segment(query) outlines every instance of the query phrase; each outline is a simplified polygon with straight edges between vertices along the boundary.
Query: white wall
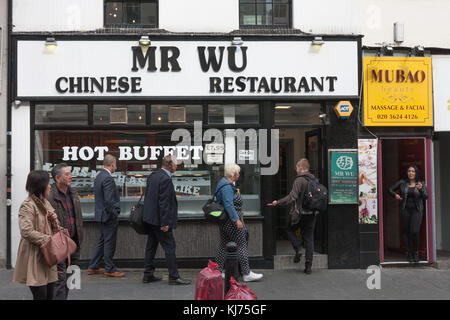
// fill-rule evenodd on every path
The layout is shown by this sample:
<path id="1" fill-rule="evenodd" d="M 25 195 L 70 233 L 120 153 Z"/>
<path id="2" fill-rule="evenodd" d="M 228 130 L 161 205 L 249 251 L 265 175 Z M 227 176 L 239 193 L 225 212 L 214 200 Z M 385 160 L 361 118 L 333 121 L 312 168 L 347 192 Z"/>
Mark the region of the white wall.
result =
<path id="1" fill-rule="evenodd" d="M 0 82 L 0 236 L 0 268 L 6 266 L 6 248 L 7 244 L 6 233 L 7 229 L 6 218 L 6 155 L 7 151 L 6 144 L 7 116 L 7 74 L 6 70 L 7 66 L 7 12 L 8 14 L 7 5 L 7 1 L 0 1 Z"/>
<path id="2" fill-rule="evenodd" d="M 14 32 L 39 31 L 82 31 L 93 30 L 103 28 L 103 0 L 13 0 L 13 16 Z"/>
<path id="3" fill-rule="evenodd" d="M 159 0 L 159 28 L 174 32 L 230 32 L 239 29 L 239 0 L 174 0 Z"/>
<path id="4" fill-rule="evenodd" d="M 393 43 L 393 22 L 404 22 L 404 40 L 400 45 L 411 47 L 418 45 L 437 47 L 450 48 L 450 20 L 448 16 L 450 9 L 450 1 L 446 0 L 323 0 L 293 0 L 293 27 L 309 33 L 322 34 L 364 34 L 363 45 L 376 46 L 386 43 Z M 13 0 L 14 31 L 80 31 L 103 29 L 103 0 Z M 228 32 L 239 29 L 239 0 L 159 0 L 159 28 L 174 32 Z"/>
<path id="5" fill-rule="evenodd" d="M 29 172 L 30 164 L 30 110 L 29 103 L 23 102 L 19 108 L 13 107 L 12 118 L 12 151 L 11 155 L 12 167 L 12 182 L 11 186 L 12 190 L 11 227 L 12 238 L 11 253 L 12 266 L 14 267 L 17 256 L 17 251 L 21 236 L 18 224 L 18 213 L 21 203 L 27 198 L 27 193 L 25 189 L 26 181 Z"/>

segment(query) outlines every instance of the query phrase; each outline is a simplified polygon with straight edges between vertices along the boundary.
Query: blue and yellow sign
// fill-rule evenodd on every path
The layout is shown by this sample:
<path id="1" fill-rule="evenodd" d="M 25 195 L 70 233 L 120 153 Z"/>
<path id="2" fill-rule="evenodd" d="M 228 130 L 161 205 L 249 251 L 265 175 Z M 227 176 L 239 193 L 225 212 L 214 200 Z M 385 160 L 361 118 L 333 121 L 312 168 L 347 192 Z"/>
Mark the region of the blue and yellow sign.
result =
<path id="1" fill-rule="evenodd" d="M 338 117 L 339 118 L 343 120 L 344 120 L 349 118 L 353 111 L 353 107 L 350 102 L 351 101 L 340 101 L 335 107 L 334 109 Z"/>

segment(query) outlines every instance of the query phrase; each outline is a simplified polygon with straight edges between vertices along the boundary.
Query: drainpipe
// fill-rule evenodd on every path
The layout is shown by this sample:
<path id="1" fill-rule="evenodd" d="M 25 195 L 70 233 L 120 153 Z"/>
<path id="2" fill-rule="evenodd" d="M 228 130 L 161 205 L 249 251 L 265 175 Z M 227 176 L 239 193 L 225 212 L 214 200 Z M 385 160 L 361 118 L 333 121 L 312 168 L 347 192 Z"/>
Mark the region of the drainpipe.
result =
<path id="1" fill-rule="evenodd" d="M 12 253 L 11 246 L 12 242 L 11 227 L 11 175 L 11 141 L 12 119 L 12 111 L 11 107 L 12 103 L 12 76 L 11 76 L 13 68 L 12 63 L 12 27 L 13 29 L 12 20 L 12 0 L 8 0 L 8 31 L 7 38 L 8 54 L 7 59 L 8 63 L 6 68 L 7 72 L 7 142 L 7 183 L 7 188 L 6 192 L 7 200 L 7 235 L 6 233 L 7 241 L 7 250 L 6 265 L 7 269 L 12 269 L 12 261 L 11 257 Z"/>

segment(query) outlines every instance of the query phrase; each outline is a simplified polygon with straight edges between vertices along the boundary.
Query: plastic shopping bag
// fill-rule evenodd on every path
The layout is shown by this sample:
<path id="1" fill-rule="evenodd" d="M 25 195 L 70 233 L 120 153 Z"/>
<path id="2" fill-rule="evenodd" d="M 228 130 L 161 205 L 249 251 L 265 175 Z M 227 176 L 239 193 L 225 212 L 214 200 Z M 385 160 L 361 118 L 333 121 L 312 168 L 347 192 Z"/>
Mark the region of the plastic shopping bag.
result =
<path id="1" fill-rule="evenodd" d="M 195 296 L 195 300 L 223 300 L 223 290 L 224 290 L 222 277 L 221 272 L 217 270 L 218 266 L 215 262 L 209 261 L 208 266 L 202 270 L 199 274 L 196 284 Z"/>
<path id="2" fill-rule="evenodd" d="M 257 300 L 256 296 L 245 284 L 241 284 L 234 279 L 234 277 L 231 277 L 230 280 L 231 285 L 229 290 L 225 297 L 225 300 Z"/>

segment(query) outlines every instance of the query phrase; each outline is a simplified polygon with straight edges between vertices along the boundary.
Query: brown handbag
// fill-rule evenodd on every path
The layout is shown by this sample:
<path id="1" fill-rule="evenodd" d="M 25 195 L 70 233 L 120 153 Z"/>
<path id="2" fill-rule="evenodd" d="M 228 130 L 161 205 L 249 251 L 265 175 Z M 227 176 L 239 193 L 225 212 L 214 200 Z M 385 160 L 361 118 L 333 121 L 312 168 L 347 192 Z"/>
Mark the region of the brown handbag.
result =
<path id="1" fill-rule="evenodd" d="M 61 262 L 67 258 L 70 266 L 70 256 L 76 251 L 77 247 L 76 243 L 71 239 L 67 229 L 63 229 L 55 233 L 45 244 L 41 245 L 40 250 L 42 254 L 47 265 L 51 267 Z"/>
<path id="2" fill-rule="evenodd" d="M 77 245 L 71 238 L 69 234 L 67 229 L 62 228 L 59 231 L 52 235 L 50 239 L 45 243 L 40 246 L 40 250 L 42 254 L 47 265 L 51 267 L 63 261 L 67 258 L 69 266 L 71 264 L 70 257 L 77 249 Z M 40 210 L 47 213 L 47 209 L 43 203 L 40 199 L 33 195 L 32 198 Z M 46 214 L 45 221 L 46 224 L 45 229 L 47 229 L 48 225 L 48 218 Z M 52 230 L 53 224 L 50 227 Z M 36 224 L 37 222 L 37 215 L 36 217 Z"/>

